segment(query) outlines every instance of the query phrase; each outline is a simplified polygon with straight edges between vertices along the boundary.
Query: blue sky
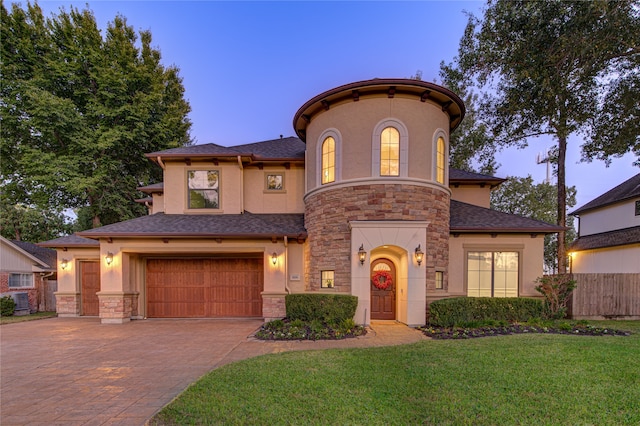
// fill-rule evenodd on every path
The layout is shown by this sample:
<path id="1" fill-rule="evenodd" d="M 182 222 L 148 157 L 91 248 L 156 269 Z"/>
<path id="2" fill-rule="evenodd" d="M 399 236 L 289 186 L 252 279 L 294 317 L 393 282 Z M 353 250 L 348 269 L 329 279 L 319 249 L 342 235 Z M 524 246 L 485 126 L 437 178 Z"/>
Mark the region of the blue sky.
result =
<path id="1" fill-rule="evenodd" d="M 163 1 L 39 1 L 46 16 L 72 6 L 82 9 L 87 3 L 102 30 L 119 12 L 135 30 L 151 30 L 154 46 L 161 51 L 164 64 L 178 66 L 191 108 L 192 136 L 197 143 L 215 143 L 226 146 L 248 143 L 294 135 L 292 124 L 293 115 L 302 104 L 321 92 L 346 83 L 374 78 L 407 78 L 420 70 L 424 80 L 437 82 L 440 61 L 450 62 L 455 55 L 467 20 L 465 11 L 480 15 L 484 3 L 477 1 L 342 2 L 336 1 L 318 2 L 296 1 L 281 2 Z M 640 169 L 632 166 L 634 158 L 630 153 L 606 168 L 602 162 L 579 163 L 580 138 L 570 138 L 567 162 L 567 183 L 578 188 L 578 207 L 636 174 Z M 546 166 L 536 164 L 536 154 L 554 145 L 551 139 L 532 140 L 529 148 L 524 150 L 509 149 L 498 156 L 498 177 L 531 175 L 537 183 L 545 178 Z"/>

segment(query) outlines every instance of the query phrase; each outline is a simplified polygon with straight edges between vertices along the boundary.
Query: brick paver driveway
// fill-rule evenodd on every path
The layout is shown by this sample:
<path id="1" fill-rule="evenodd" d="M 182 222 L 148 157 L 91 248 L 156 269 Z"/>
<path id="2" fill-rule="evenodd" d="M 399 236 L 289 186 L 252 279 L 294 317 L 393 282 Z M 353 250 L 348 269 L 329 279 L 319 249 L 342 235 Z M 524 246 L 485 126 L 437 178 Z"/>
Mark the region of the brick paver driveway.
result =
<path id="1" fill-rule="evenodd" d="M 220 364 L 225 357 L 262 324 L 260 320 L 142 320 L 120 325 L 102 325 L 97 318 L 55 318 L 0 326 L 0 378 L 1 382 L 0 407 L 0 422 L 1 426 L 18 425 L 101 425 L 106 424 L 141 425 L 195 380 Z"/>

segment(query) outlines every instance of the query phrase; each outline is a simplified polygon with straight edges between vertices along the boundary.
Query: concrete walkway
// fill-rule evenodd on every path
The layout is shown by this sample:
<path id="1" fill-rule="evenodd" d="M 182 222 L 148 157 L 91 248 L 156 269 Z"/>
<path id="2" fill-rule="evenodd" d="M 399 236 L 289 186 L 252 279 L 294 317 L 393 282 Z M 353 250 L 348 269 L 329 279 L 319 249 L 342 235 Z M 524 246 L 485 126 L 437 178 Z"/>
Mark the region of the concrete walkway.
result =
<path id="1" fill-rule="evenodd" d="M 190 384 L 209 371 L 229 363 L 265 354 L 288 351 L 383 346 L 411 343 L 427 338 L 418 331 L 394 322 L 374 323 L 366 336 L 338 341 L 263 342 L 250 337 L 261 324 L 259 320 L 143 320 L 121 325 L 102 325 L 97 318 L 55 318 L 0 326 L 0 422 L 2 426 L 19 425 L 142 425 Z"/>

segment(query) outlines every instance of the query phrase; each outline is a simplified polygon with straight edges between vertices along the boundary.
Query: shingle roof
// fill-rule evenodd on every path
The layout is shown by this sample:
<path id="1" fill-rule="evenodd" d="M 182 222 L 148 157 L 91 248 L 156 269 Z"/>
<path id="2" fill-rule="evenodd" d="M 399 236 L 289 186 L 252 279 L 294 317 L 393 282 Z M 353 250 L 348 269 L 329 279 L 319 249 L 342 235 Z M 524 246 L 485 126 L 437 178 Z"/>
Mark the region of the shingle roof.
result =
<path id="1" fill-rule="evenodd" d="M 81 237 L 73 233 L 72 235 L 61 237 L 43 242 L 38 243 L 39 246 L 44 247 L 50 247 L 54 248 L 63 247 L 99 247 L 99 242 L 95 240 Z"/>
<path id="2" fill-rule="evenodd" d="M 522 233 L 554 233 L 562 230 L 565 228 L 541 221 L 521 216 L 505 213 L 490 209 L 453 200 L 450 201 L 450 232 L 469 232 Z"/>
<path id="3" fill-rule="evenodd" d="M 51 268 L 56 268 L 57 255 L 55 251 L 51 249 L 42 247 L 37 245 L 33 243 L 21 241 L 11 240 L 12 243 L 31 255 L 35 257 L 46 264 Z"/>
<path id="4" fill-rule="evenodd" d="M 80 232 L 80 236 L 91 238 L 110 237 L 179 237 L 244 238 L 267 238 L 287 236 L 291 238 L 306 238 L 307 234 L 304 225 L 304 214 L 227 214 L 213 215 L 209 214 L 199 215 L 171 214 L 157 213 L 93 229 Z"/>
<path id="5" fill-rule="evenodd" d="M 451 183 L 468 181 L 473 182 L 485 182 L 495 184 L 500 183 L 505 181 L 506 179 L 493 176 L 485 174 L 477 173 L 454 168 L 449 168 L 449 179 Z"/>
<path id="6" fill-rule="evenodd" d="M 268 160 L 279 160 L 283 159 L 298 160 L 304 160 L 305 156 L 305 144 L 299 139 L 295 137 L 286 137 L 277 139 L 228 147 L 223 146 L 211 143 L 210 144 L 194 145 L 145 154 L 146 157 L 154 159 L 159 156 L 164 158 L 201 157 L 218 156 L 222 157 L 227 156 L 251 156 L 257 159 Z"/>
<path id="7" fill-rule="evenodd" d="M 569 214 L 574 215 L 578 215 L 583 212 L 602 207 L 626 200 L 631 198 L 640 197 L 640 173 L 608 191 Z"/>
<path id="8" fill-rule="evenodd" d="M 569 249 L 571 251 L 580 251 L 601 248 L 612 247 L 633 244 L 640 244 L 640 226 L 617 230 L 596 234 L 589 235 L 580 237 L 572 243 Z"/>

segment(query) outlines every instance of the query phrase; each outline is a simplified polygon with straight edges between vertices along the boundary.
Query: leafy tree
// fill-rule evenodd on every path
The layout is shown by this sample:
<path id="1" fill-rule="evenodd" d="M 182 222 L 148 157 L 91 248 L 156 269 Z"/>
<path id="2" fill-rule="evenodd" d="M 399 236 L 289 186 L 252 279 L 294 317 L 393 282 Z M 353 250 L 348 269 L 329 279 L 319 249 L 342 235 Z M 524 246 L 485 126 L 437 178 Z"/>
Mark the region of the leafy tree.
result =
<path id="1" fill-rule="evenodd" d="M 494 139 L 489 133 L 486 125 L 481 119 L 478 109 L 479 102 L 478 95 L 467 85 L 464 77 L 458 68 L 441 62 L 440 67 L 440 75 L 443 85 L 451 90 L 463 99 L 466 109 L 465 117 L 456 130 L 451 133 L 449 141 L 450 151 L 450 166 L 459 169 L 470 171 L 475 171 L 491 175 L 495 174 L 499 166 L 495 161 L 495 154 L 498 149 Z"/>
<path id="2" fill-rule="evenodd" d="M 0 234 L 7 239 L 32 242 L 34 243 L 51 239 L 70 233 L 72 228 L 68 220 L 62 212 L 53 209 L 47 210 L 20 203 L 13 204 L 4 194 L 0 198 Z"/>
<path id="3" fill-rule="evenodd" d="M 530 138 L 542 135 L 552 135 L 557 142 L 557 224 L 566 225 L 566 185 L 565 164 L 568 137 L 573 134 L 580 134 L 586 138 L 582 150 L 584 160 L 600 159 L 605 161 L 629 152 L 640 154 L 640 19 L 640 2 L 636 0 L 598 0 L 586 2 L 564 1 L 489 0 L 482 19 L 470 15 L 464 35 L 460 42 L 458 55 L 453 65 L 468 84 L 478 88 L 483 94 L 479 110 L 497 145 L 525 147 Z M 565 234 L 559 233 L 558 271 L 566 272 Z"/>
<path id="4" fill-rule="evenodd" d="M 25 204 L 59 211 L 73 207 L 82 217 L 91 217 L 91 226 L 96 227 L 145 214 L 144 208 L 133 201 L 140 196 L 135 188 L 161 179 L 159 172 L 142 154 L 190 144 L 188 113 L 190 108 L 184 97 L 184 89 L 176 66 L 164 67 L 160 62 L 160 51 L 151 47 L 151 33 L 143 30 L 138 35 L 121 15 L 109 23 L 103 38 L 91 10 L 70 9 L 46 19 L 37 4 L 28 3 L 25 9 L 14 3 L 10 12 L 1 5 L 2 77 L 0 110 L 2 118 L 0 145 L 2 185 L 11 193 L 21 194 Z"/>
<path id="5" fill-rule="evenodd" d="M 534 184 L 533 179 L 530 175 L 526 177 L 510 177 L 495 190 L 491 194 L 491 208 L 507 213 L 519 215 L 555 224 L 557 220 L 557 207 L 556 188 L 548 183 Z M 557 256 L 558 248 L 557 249 L 558 240 L 556 234 L 545 236 L 544 260 L 546 272 L 558 272 Z M 567 221 L 568 229 L 565 240 L 566 248 L 575 239 L 576 233 L 573 227 L 573 217 L 569 217 Z M 566 203 L 570 208 L 576 204 L 576 188 L 573 186 L 566 189 L 567 198 Z"/>

